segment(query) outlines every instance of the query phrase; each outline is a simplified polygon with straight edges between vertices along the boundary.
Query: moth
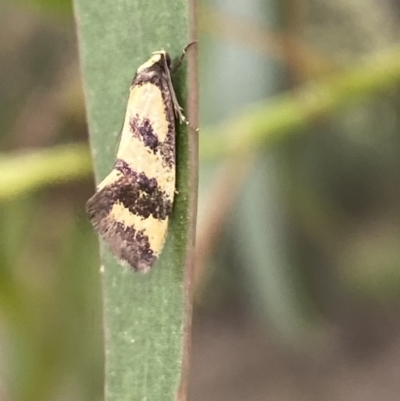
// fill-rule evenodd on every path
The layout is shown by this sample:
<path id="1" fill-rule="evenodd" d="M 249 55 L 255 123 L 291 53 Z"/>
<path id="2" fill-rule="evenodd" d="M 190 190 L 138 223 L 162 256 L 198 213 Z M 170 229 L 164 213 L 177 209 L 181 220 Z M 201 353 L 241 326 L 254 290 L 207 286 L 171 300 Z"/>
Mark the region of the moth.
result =
<path id="1" fill-rule="evenodd" d="M 86 209 L 94 228 L 120 262 L 140 272 L 147 272 L 155 263 L 159 257 L 164 246 L 168 224 L 168 220 L 172 210 L 175 192 L 175 147 L 176 121 L 187 123 L 176 97 L 171 78 L 171 58 L 165 50 L 152 52 L 151 58 L 138 68 L 130 87 L 130 92 L 115 165 L 112 170 L 98 186 L 96 192 L 87 202 Z M 181 63 L 189 44 L 184 50 L 177 64 Z"/>

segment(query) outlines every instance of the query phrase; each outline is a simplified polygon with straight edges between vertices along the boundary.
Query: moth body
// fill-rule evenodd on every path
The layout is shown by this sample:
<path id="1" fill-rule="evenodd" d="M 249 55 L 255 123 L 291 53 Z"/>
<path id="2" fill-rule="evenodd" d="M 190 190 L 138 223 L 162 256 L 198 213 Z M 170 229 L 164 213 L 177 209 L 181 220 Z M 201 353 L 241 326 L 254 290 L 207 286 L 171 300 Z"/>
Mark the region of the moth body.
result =
<path id="1" fill-rule="evenodd" d="M 175 95 L 171 79 L 171 63 L 169 55 L 164 51 L 153 52 L 150 59 L 139 67 L 132 82 L 116 161 L 113 169 L 98 186 L 96 193 L 87 201 L 87 211 L 95 229 L 117 258 L 137 271 L 146 272 L 155 264 L 163 248 L 168 226 L 168 219 L 172 209 L 175 191 L 175 117 L 185 121 Z"/>

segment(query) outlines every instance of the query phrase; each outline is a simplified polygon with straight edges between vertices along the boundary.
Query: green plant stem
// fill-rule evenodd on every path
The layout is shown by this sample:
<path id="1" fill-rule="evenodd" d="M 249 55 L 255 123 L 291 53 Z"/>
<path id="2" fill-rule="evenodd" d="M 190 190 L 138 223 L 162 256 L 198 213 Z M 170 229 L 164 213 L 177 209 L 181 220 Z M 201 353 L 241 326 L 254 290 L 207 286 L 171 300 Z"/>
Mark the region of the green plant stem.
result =
<path id="1" fill-rule="evenodd" d="M 400 48 L 396 47 L 381 54 L 375 55 L 359 66 L 337 74 L 324 80 L 311 82 L 292 92 L 285 93 L 268 100 L 249 106 L 233 119 L 218 127 L 203 129 L 200 134 L 200 156 L 204 159 L 217 159 L 225 156 L 239 156 L 255 150 L 260 146 L 264 146 L 270 141 L 282 139 L 296 132 L 300 132 L 315 122 L 315 120 L 361 102 L 373 96 L 383 94 L 400 86 Z M 40 188 L 44 186 L 75 180 L 89 175 L 92 169 L 87 145 L 64 145 L 53 148 L 22 153 L 0 155 L 0 200 L 14 197 Z"/>
<path id="2" fill-rule="evenodd" d="M 293 91 L 281 94 L 272 99 L 268 99 L 245 108 L 228 122 L 216 127 L 204 130 L 200 135 L 200 154 L 203 159 L 215 159 L 227 156 L 240 156 L 254 151 L 272 141 L 284 139 L 287 135 L 301 132 L 314 123 L 317 119 L 331 114 L 337 111 L 397 87 L 400 83 L 400 48 L 397 46 L 382 53 L 374 55 L 360 65 L 321 80 L 310 82 Z"/>
<path id="3" fill-rule="evenodd" d="M 49 185 L 59 184 L 73 181 L 89 176 L 92 171 L 92 164 L 89 151 L 86 145 L 65 145 L 51 148 L 25 152 L 11 153 L 0 155 L 0 200 L 5 200 L 14 198 Z"/>

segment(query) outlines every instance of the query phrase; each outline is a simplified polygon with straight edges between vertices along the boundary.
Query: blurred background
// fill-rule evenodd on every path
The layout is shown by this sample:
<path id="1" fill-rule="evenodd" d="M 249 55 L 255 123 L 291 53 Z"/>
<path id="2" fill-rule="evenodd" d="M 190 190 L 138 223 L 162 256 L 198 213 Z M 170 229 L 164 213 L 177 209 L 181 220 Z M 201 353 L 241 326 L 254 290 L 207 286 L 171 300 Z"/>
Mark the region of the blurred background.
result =
<path id="1" fill-rule="evenodd" d="M 254 156 L 237 162 L 202 154 L 198 235 L 198 260 L 190 396 L 190 401 L 280 400 L 398 400 L 400 392 L 400 316 L 399 304 L 400 284 L 400 185 L 399 89 L 394 85 L 336 111 L 310 120 L 306 128 L 276 138 Z M 0 0 L 0 147 L 0 401 L 101 400 L 103 392 L 103 367 L 101 302 L 97 240 L 84 214 L 84 204 L 94 187 L 87 146 L 88 138 L 72 7 L 68 0 Z M 250 103 L 269 98 L 272 104 L 279 101 L 278 94 L 337 75 L 394 46 L 400 37 L 400 2 L 396 0 L 246 0 L 206 2 L 199 1 L 201 128 L 229 120 Z M 55 176 L 41 180 L 28 174 L 44 174 L 32 167 L 41 157 L 43 150 L 67 149 L 79 159 L 63 178 L 57 179 L 57 161 L 51 169 Z M 8 177 L 15 170 L 18 174 L 13 180 Z"/>

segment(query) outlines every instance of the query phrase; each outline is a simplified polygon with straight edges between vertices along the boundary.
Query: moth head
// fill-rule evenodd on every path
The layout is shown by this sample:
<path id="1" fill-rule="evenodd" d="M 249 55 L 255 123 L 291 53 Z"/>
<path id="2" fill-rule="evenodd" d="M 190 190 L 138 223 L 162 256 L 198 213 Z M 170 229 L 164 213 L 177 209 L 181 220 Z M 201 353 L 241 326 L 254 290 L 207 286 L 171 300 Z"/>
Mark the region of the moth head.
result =
<path id="1" fill-rule="evenodd" d="M 169 55 L 166 51 L 162 50 L 158 51 L 156 51 L 152 53 L 152 55 L 148 61 L 147 61 L 138 67 L 137 71 L 137 75 L 138 74 L 151 67 L 157 64 L 161 64 L 164 68 L 166 66 L 169 70 L 171 67 L 171 59 Z"/>
<path id="2" fill-rule="evenodd" d="M 170 68 L 171 70 L 171 59 L 169 55 L 166 51 L 162 50 L 158 51 L 156 51 L 152 53 L 153 57 L 155 57 L 159 56 L 159 62 L 161 61 L 165 62 L 169 70 Z"/>

